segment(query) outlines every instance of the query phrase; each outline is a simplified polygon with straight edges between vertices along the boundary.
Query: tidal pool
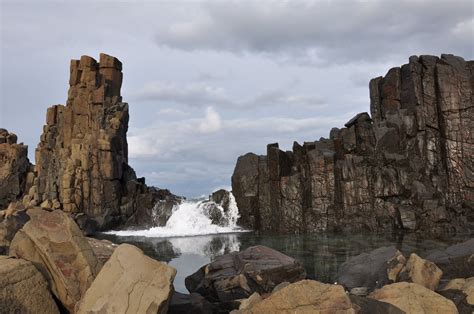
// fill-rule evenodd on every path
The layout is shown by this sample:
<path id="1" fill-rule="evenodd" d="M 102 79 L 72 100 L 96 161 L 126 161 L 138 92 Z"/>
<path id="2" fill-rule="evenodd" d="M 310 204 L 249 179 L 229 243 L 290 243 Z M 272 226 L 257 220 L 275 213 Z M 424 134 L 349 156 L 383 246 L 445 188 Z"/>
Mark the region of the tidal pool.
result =
<path id="1" fill-rule="evenodd" d="M 326 233 L 322 234 L 290 235 L 262 234 L 251 232 L 241 232 L 237 233 L 223 233 L 211 235 L 188 236 L 178 237 L 121 236 L 110 234 L 97 234 L 98 238 L 107 239 L 116 243 L 128 243 L 138 246 L 148 255 L 156 259 L 167 263 L 177 269 L 177 273 L 174 284 L 175 290 L 184 293 L 188 292 L 184 283 L 185 278 L 220 255 L 241 250 L 254 245 L 265 245 L 297 259 L 305 266 L 309 278 L 328 283 L 334 282 L 339 266 L 349 258 L 382 246 L 395 246 L 406 255 L 415 252 L 421 256 L 426 256 L 431 250 L 440 249 L 465 240 L 473 236 L 468 234 L 448 234 L 435 238 L 430 238 L 419 234 L 409 233 L 385 234 L 336 234 Z"/>

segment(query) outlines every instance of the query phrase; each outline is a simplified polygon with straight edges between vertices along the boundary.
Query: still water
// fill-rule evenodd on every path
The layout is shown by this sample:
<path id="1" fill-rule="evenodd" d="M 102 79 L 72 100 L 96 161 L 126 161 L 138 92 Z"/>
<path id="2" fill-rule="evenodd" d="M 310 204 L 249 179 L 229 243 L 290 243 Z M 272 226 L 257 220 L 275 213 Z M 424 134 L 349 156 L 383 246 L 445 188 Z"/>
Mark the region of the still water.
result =
<path id="1" fill-rule="evenodd" d="M 452 244 L 464 241 L 473 236 L 467 235 L 446 235 L 435 239 L 424 237 L 418 234 L 331 234 L 283 235 L 260 234 L 252 232 L 241 232 L 237 233 L 223 233 L 212 235 L 169 237 L 120 236 L 112 234 L 99 234 L 98 237 L 117 243 L 128 243 L 138 246 L 148 255 L 156 259 L 167 263 L 177 269 L 177 273 L 174 284 L 176 292 L 188 293 L 183 282 L 185 278 L 220 255 L 235 251 L 242 250 L 253 245 L 265 245 L 297 259 L 304 265 L 309 277 L 326 283 L 334 282 L 339 266 L 350 257 L 383 246 L 395 246 L 406 255 L 415 252 L 423 257 L 432 250 L 446 247 Z"/>

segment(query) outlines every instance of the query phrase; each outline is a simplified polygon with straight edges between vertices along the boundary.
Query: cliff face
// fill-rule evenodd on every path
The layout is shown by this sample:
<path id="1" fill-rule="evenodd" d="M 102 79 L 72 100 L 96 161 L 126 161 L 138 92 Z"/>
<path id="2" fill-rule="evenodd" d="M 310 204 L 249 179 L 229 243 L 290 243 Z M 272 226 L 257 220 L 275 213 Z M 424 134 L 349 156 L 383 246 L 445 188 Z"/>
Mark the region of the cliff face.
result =
<path id="1" fill-rule="evenodd" d="M 433 231 L 461 230 L 474 224 L 474 61 L 465 62 L 462 58 L 443 54 L 440 58 L 432 56 L 411 57 L 408 64 L 390 70 L 385 77 L 374 78 L 370 83 L 371 116 L 366 113 L 359 114 L 345 124 L 345 128 L 331 130 L 330 138 L 298 145 L 295 141 L 292 151 L 284 152 L 279 149 L 277 144 L 268 144 L 266 157 L 250 153 L 239 157 L 232 178 L 232 188 L 241 214 L 240 225 L 258 230 L 297 233 L 327 230 L 359 230 L 384 231 L 392 229 L 426 230 Z"/>
<path id="2" fill-rule="evenodd" d="M 11 133 L 4 129 L 0 129 L 0 209 L 6 208 L 9 203 L 16 200 L 22 196 L 32 183 L 32 172 L 29 176 L 29 173 L 32 167 L 27 156 L 27 146 L 17 142 L 17 136 L 13 133 Z"/>
<path id="3" fill-rule="evenodd" d="M 80 60 L 71 60 L 68 98 L 66 105 L 56 105 L 49 108 L 40 142 L 36 150 L 36 161 L 37 179 L 36 190 L 29 196 L 37 203 L 42 203 L 69 213 L 83 215 L 79 220 L 84 223 L 91 218 L 98 229 L 112 227 L 124 223 L 131 217 L 137 222 L 141 212 L 148 217 L 150 211 L 158 200 L 162 200 L 171 195 L 168 191 L 146 187 L 143 179 L 137 179 L 134 171 L 128 164 L 128 149 L 126 137 L 129 119 L 128 104 L 123 102 L 120 93 L 122 81 L 122 64 L 118 59 L 101 53 L 99 62 L 88 56 L 82 56 Z"/>

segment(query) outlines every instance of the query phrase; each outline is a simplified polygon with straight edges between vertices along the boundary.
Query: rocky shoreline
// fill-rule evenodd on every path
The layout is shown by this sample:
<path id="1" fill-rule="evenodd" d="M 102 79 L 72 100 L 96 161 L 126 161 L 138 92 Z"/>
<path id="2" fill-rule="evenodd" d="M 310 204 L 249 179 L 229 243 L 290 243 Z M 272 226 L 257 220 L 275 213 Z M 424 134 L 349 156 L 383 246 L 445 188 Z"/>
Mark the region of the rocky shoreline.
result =
<path id="1" fill-rule="evenodd" d="M 36 207 L 23 211 L 14 211 L 0 222 L 1 230 L 13 219 L 22 214 L 29 216 L 28 222 L 15 233 L 11 243 L 0 257 L 0 303 L 4 312 L 39 313 L 293 313 L 468 313 L 474 312 L 474 238 L 435 252 L 423 259 L 415 253 L 405 256 L 394 247 L 382 247 L 350 258 L 340 266 L 334 285 L 308 279 L 305 269 L 300 262 L 273 249 L 259 245 L 220 256 L 187 277 L 185 283 L 190 294 L 175 293 L 172 284 L 177 271 L 164 263 L 148 257 L 138 248 L 129 244 L 116 245 L 108 241 L 85 237 L 73 219 L 61 210 L 50 211 Z"/>

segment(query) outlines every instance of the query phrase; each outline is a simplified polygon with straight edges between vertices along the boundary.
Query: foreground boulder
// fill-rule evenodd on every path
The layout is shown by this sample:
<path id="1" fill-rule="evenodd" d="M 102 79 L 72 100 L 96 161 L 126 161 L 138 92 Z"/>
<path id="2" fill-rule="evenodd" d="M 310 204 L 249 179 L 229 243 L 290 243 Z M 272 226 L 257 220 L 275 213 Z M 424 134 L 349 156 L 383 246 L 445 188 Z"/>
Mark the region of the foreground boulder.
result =
<path id="1" fill-rule="evenodd" d="M 473 95 L 474 63 L 452 55 L 444 54 L 439 57 L 423 55 L 410 57 L 407 64 L 390 69 L 385 76 L 372 79 L 369 84 L 370 96 L 370 114 L 365 112 L 357 114 L 342 127 L 328 130 L 329 137 L 301 144 L 295 142 L 291 151 L 281 150 L 277 143 L 266 145 L 266 155 L 246 154 L 238 158 L 232 178 L 232 189 L 241 214 L 239 225 L 248 229 L 290 233 L 300 233 L 333 230 L 358 231 L 418 230 L 433 233 L 449 231 L 461 231 L 474 227 L 474 182 L 472 174 L 474 167 L 474 134 L 471 130 L 474 117 Z"/>
<path id="2" fill-rule="evenodd" d="M 128 244 L 122 244 L 116 248 L 114 252 L 102 269 L 76 308 L 76 313 L 167 313 L 169 301 L 173 292 L 173 280 L 176 274 L 175 269 L 144 255 L 142 251 L 136 247 Z"/>
<path id="3" fill-rule="evenodd" d="M 28 147 L 22 143 L 17 144 L 17 136 L 13 133 L 11 133 L 4 129 L 0 129 L 0 210 L 6 208 L 10 202 L 14 201 L 22 197 L 29 187 L 27 176 L 32 167 L 27 156 Z"/>
<path id="4" fill-rule="evenodd" d="M 363 297 L 354 295 L 348 295 L 352 303 L 355 313 L 360 314 L 370 314 L 374 313 L 381 314 L 405 314 L 405 312 L 393 305 L 389 303 L 383 302 L 370 298 Z"/>
<path id="5" fill-rule="evenodd" d="M 443 279 L 450 279 L 461 278 L 474 277 L 474 237 L 464 242 L 453 245 L 443 250 L 437 250 L 428 255 L 426 259 L 435 263 L 443 272 Z"/>
<path id="6" fill-rule="evenodd" d="M 438 292 L 445 297 L 453 301 L 457 308 L 460 314 L 470 314 L 474 313 L 474 277 L 463 279 L 461 278 L 452 280 L 449 282 Z"/>
<path id="7" fill-rule="evenodd" d="M 302 265 L 294 259 L 270 248 L 263 246 L 254 246 L 246 249 L 240 252 L 235 252 L 217 257 L 213 262 L 204 266 L 195 273 L 189 276 L 185 280 L 186 288 L 191 292 L 197 292 L 212 302 L 226 302 L 249 297 L 252 293 L 257 292 L 261 294 L 271 292 L 275 286 L 283 282 L 295 282 L 306 278 L 306 273 Z"/>
<path id="8" fill-rule="evenodd" d="M 75 305 L 89 287 L 102 266 L 95 256 L 91 247 L 73 220 L 65 213 L 59 210 L 51 212 L 36 208 L 32 208 L 27 211 L 30 219 L 21 230 L 17 232 L 10 246 L 10 255 L 25 259 L 32 262 L 41 272 L 48 282 L 53 293 L 68 310 L 72 311 Z"/>
<path id="9" fill-rule="evenodd" d="M 443 273 L 435 264 L 427 260 L 422 259 L 416 253 L 412 253 L 409 258 L 405 265 L 401 271 L 398 276 L 398 281 L 404 281 L 416 283 L 421 285 L 431 290 L 436 290 Z"/>
<path id="10" fill-rule="evenodd" d="M 48 284 L 42 275 L 31 262 L 0 255 L 0 312 L 3 313 L 59 313 L 58 309 L 51 294 L 48 289 Z"/>
<path id="11" fill-rule="evenodd" d="M 342 286 L 338 285 L 326 284 L 311 280 L 302 280 L 280 289 L 261 301 L 249 305 L 245 308 L 238 311 L 234 311 L 231 313 L 250 313 L 254 314 L 261 313 L 263 314 L 272 313 L 346 313 L 351 314 L 356 313 L 349 297 Z"/>
<path id="12" fill-rule="evenodd" d="M 336 279 L 337 283 L 342 285 L 349 290 L 354 288 L 365 287 L 369 291 L 395 281 L 406 260 L 402 253 L 394 247 L 382 247 L 367 253 L 363 253 L 357 256 L 351 258 L 340 266 Z"/>
<path id="13" fill-rule="evenodd" d="M 380 289 L 376 290 L 369 295 L 370 298 L 389 303 L 408 313 L 428 313 L 457 314 L 458 312 L 456 307 L 452 301 L 420 285 L 413 283 L 401 282 L 384 286 Z"/>

